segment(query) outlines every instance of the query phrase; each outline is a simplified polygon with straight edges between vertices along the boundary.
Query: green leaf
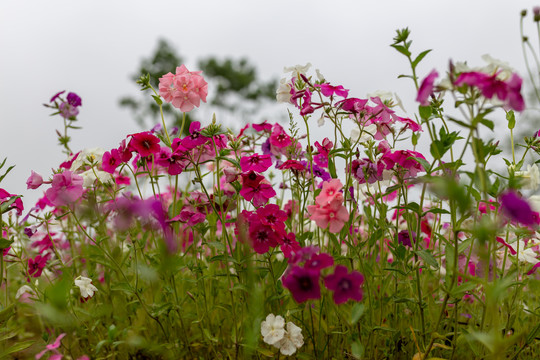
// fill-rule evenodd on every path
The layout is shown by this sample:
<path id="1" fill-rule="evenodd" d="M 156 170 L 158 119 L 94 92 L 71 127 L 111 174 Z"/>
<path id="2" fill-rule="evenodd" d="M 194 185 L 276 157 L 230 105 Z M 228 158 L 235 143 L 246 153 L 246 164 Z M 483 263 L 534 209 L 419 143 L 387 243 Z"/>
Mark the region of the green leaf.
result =
<path id="1" fill-rule="evenodd" d="M 419 256 L 429 265 L 434 268 L 437 269 L 439 268 L 439 264 L 438 263 L 431 253 L 427 250 L 419 250 L 415 253 Z"/>
<path id="2" fill-rule="evenodd" d="M 412 67 L 415 68 L 418 64 L 428 53 L 432 51 L 432 49 L 428 49 L 420 53 L 415 59 L 412 63 Z"/>
<path id="3" fill-rule="evenodd" d="M 393 44 L 391 46 L 404 55 L 408 57 L 410 57 L 411 54 L 409 50 L 403 46 L 401 45 Z"/>
<path id="4" fill-rule="evenodd" d="M 11 245 L 14 241 L 13 240 L 9 240 L 4 238 L 0 238 L 0 250 L 2 250 L 6 249 L 11 246 Z"/>
<path id="5" fill-rule="evenodd" d="M 15 314 L 15 304 L 12 304 L 7 307 L 1 310 L 0 313 L 0 323 L 6 322 L 9 318 Z"/>
<path id="6" fill-rule="evenodd" d="M 357 341 L 356 341 L 351 344 L 351 351 L 354 358 L 358 359 L 362 359 L 364 355 L 365 349 L 363 344 Z"/>
<path id="7" fill-rule="evenodd" d="M 431 106 L 421 106 L 420 104 L 419 108 L 419 112 L 420 116 L 423 120 L 428 120 L 432 114 L 432 110 Z"/>
<path id="8" fill-rule="evenodd" d="M 36 342 L 33 340 L 27 340 L 29 341 L 20 342 L 8 348 L 2 352 L 0 354 L 0 359 L 9 357 L 7 356 L 13 354 L 14 354 L 28 348 Z"/>
<path id="9" fill-rule="evenodd" d="M 423 167 L 425 172 L 428 173 L 429 173 L 431 168 L 431 164 L 426 160 L 422 158 L 416 157 L 410 157 L 407 159 L 411 159 L 419 163 Z"/>
<path id="10" fill-rule="evenodd" d="M 365 305 L 362 303 L 356 303 L 353 307 L 351 313 L 351 325 L 355 325 L 359 320 L 362 316 L 365 310 Z"/>
<path id="11" fill-rule="evenodd" d="M 335 164 L 332 157 L 329 157 L 328 160 L 328 169 L 330 174 L 333 179 L 335 179 L 338 177 L 337 174 Z"/>
<path id="12" fill-rule="evenodd" d="M 515 119 L 515 115 L 513 111 L 514 110 L 509 110 L 506 115 L 506 119 L 508 120 L 508 127 L 509 129 L 513 129 L 515 126 L 516 121 Z"/>
<path id="13" fill-rule="evenodd" d="M 17 199 L 22 197 L 21 195 L 17 195 L 12 197 L 7 201 L 3 203 L 2 204 L 0 207 L 0 215 L 10 210 L 10 207 Z"/>

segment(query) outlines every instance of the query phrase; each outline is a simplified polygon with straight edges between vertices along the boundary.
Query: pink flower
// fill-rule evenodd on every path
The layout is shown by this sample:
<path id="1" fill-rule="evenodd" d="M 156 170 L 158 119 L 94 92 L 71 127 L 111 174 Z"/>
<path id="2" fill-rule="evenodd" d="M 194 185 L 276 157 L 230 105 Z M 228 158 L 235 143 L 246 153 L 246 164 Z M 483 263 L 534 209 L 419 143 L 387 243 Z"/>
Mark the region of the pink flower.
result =
<path id="1" fill-rule="evenodd" d="M 310 205 L 307 207 L 308 211 L 311 215 L 310 219 L 316 222 L 317 226 L 323 229 L 328 228 L 329 232 L 334 233 L 338 233 L 349 219 L 349 215 L 346 207 L 342 205 L 342 200 L 335 199 L 324 207 L 317 203 L 316 205 Z"/>
<path id="2" fill-rule="evenodd" d="M 338 265 L 335 269 L 334 274 L 327 276 L 324 281 L 326 287 L 334 292 L 333 297 L 335 303 L 339 305 L 345 303 L 349 299 L 357 301 L 361 301 L 363 296 L 362 291 L 360 287 L 364 281 L 364 277 L 359 272 L 355 271 L 348 273 L 348 268 L 342 265 Z"/>
<path id="3" fill-rule="evenodd" d="M 296 302 L 301 303 L 311 299 L 320 299 L 319 271 L 307 269 L 299 266 L 293 266 L 291 270 L 282 278 L 283 286 L 288 288 Z"/>
<path id="4" fill-rule="evenodd" d="M 111 174 L 114 174 L 116 168 L 122 163 L 122 159 L 120 151 L 117 149 L 112 149 L 110 152 L 108 151 L 103 154 L 102 160 L 102 164 L 101 166 L 102 170 Z"/>
<path id="5" fill-rule="evenodd" d="M 401 174 L 405 178 L 411 177 L 415 177 L 418 172 L 424 171 L 421 165 L 416 161 L 411 158 L 419 158 L 426 159 L 421 153 L 415 151 L 409 150 L 397 150 L 393 152 L 388 152 L 382 156 L 381 160 L 381 164 L 384 164 L 386 169 L 393 169 Z M 379 173 L 382 173 L 382 166 L 379 170 Z"/>
<path id="6" fill-rule="evenodd" d="M 270 184 L 266 183 L 263 176 L 259 175 L 252 171 L 247 174 L 242 174 L 243 184 L 240 193 L 247 201 L 252 201 L 253 205 L 257 208 L 267 203 L 270 198 L 276 196 L 276 192 Z"/>
<path id="7" fill-rule="evenodd" d="M 419 88 L 416 100 L 418 102 L 423 106 L 429 106 L 429 97 L 433 91 L 434 84 L 434 80 L 438 77 L 438 73 L 434 68 L 429 75 L 423 80 Z"/>
<path id="8" fill-rule="evenodd" d="M 31 176 L 27 179 L 26 183 L 27 185 L 27 189 L 36 189 L 40 187 L 43 183 L 43 179 L 41 175 L 38 174 L 32 170 L 31 172 Z"/>
<path id="9" fill-rule="evenodd" d="M 287 219 L 287 212 L 280 210 L 279 206 L 275 204 L 269 204 L 256 210 L 257 215 L 262 224 L 269 226 L 276 230 L 283 230 L 285 227 L 285 222 Z"/>
<path id="10" fill-rule="evenodd" d="M 261 173 L 267 170 L 272 164 L 271 156 L 268 154 L 264 155 L 260 155 L 256 153 L 250 156 L 245 156 L 240 159 L 240 163 L 242 172 L 247 172 L 251 170 Z"/>
<path id="11" fill-rule="evenodd" d="M 195 108 L 200 106 L 200 101 L 206 102 L 206 98 L 208 93 L 208 84 L 200 74 L 200 71 L 195 72 L 191 72 L 183 65 L 176 68 L 176 74 L 169 73 L 160 78 L 159 89 L 160 96 L 164 98 L 164 100 L 171 103 L 174 107 L 178 108 L 183 112 L 188 112 Z"/>
<path id="12" fill-rule="evenodd" d="M 322 189 L 320 193 L 316 198 L 316 203 L 321 206 L 325 206 L 336 200 L 342 203 L 343 199 L 343 194 L 340 192 L 343 187 L 339 179 L 331 179 L 333 180 L 323 182 Z"/>
<path id="13" fill-rule="evenodd" d="M 461 73 L 455 82 L 456 87 L 466 83 L 469 86 L 473 86 L 478 88 L 484 97 L 490 99 L 495 96 L 505 103 L 506 106 L 517 111 L 522 111 L 525 107 L 524 101 L 520 92 L 521 92 L 522 79 L 518 75 L 514 73 L 509 80 L 505 81 L 497 79 L 497 73 L 492 75 L 478 72 L 468 72 L 464 73 Z"/>
<path id="14" fill-rule="evenodd" d="M 295 234 L 292 232 L 287 233 L 284 231 L 280 232 L 277 240 L 280 245 L 280 248 L 283 253 L 285 258 L 290 259 L 295 253 L 301 249 L 301 246 L 295 238 Z"/>
<path id="15" fill-rule="evenodd" d="M 275 124 L 272 129 L 272 133 L 270 137 L 270 144 L 275 147 L 280 149 L 291 145 L 292 143 L 290 136 L 289 136 L 279 124 Z"/>
<path id="16" fill-rule="evenodd" d="M 84 179 L 80 176 L 75 174 L 68 170 L 62 172 L 53 176 L 52 185 L 53 186 L 46 191 L 46 196 L 51 203 L 56 206 L 67 206 L 77 201 L 83 195 L 83 185 Z"/>
<path id="17" fill-rule="evenodd" d="M 333 96 L 334 94 L 345 98 L 348 96 L 348 90 L 344 89 L 342 85 L 334 86 L 332 86 L 328 83 L 324 83 L 319 85 L 315 85 L 316 87 L 320 87 L 321 91 L 322 94 L 327 97 Z"/>
<path id="18" fill-rule="evenodd" d="M 55 349 L 59 348 L 61 344 L 61 340 L 66 336 L 66 333 L 61 333 L 55 340 L 52 344 L 48 344 L 44 350 L 37 354 L 36 353 L 35 359 L 37 360 L 41 359 L 46 352 L 51 351 L 55 352 L 57 354 L 51 355 L 50 359 L 58 359 L 58 360 L 62 358 L 62 355 Z"/>

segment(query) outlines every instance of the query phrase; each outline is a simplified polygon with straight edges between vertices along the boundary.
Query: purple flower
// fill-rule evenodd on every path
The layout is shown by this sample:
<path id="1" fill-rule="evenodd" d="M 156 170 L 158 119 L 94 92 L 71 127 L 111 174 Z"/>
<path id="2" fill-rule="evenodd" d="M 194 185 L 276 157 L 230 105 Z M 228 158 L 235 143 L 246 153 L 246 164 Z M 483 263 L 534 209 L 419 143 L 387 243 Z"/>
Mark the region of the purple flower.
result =
<path id="1" fill-rule="evenodd" d="M 403 245 L 408 247 L 412 247 L 412 243 L 417 241 L 416 240 L 416 234 L 413 230 L 411 233 L 412 233 L 412 241 L 408 230 L 403 230 L 398 233 L 398 242 Z"/>
<path id="2" fill-rule="evenodd" d="M 75 107 L 78 107 L 82 105 L 82 101 L 81 99 L 76 93 L 70 92 L 67 96 L 67 102 L 71 105 Z"/>
<path id="3" fill-rule="evenodd" d="M 433 92 L 434 80 L 438 77 L 438 73 L 435 69 L 431 71 L 431 72 L 422 82 L 420 87 L 419 88 L 416 100 L 417 101 L 423 106 L 427 106 L 430 104 L 429 103 L 428 99 L 432 92 Z"/>
<path id="4" fill-rule="evenodd" d="M 363 296 L 362 291 L 360 287 L 364 281 L 363 275 L 356 271 L 349 273 L 347 267 L 338 264 L 335 269 L 334 274 L 330 275 L 325 278 L 325 287 L 334 292 L 333 297 L 335 303 L 339 305 L 345 303 L 348 299 L 352 299 L 356 301 L 361 301 Z"/>
<path id="5" fill-rule="evenodd" d="M 311 299 L 320 299 L 319 271 L 315 270 L 307 269 L 297 266 L 293 266 L 291 270 L 287 275 L 283 277 L 283 286 L 288 288 L 296 302 L 301 303 Z"/>
<path id="6" fill-rule="evenodd" d="M 501 207 L 503 214 L 512 220 L 516 221 L 526 226 L 532 226 L 537 224 L 537 215 L 532 209 L 530 205 L 527 201 L 523 199 L 517 194 L 513 190 L 509 190 L 500 195 L 500 199 Z"/>

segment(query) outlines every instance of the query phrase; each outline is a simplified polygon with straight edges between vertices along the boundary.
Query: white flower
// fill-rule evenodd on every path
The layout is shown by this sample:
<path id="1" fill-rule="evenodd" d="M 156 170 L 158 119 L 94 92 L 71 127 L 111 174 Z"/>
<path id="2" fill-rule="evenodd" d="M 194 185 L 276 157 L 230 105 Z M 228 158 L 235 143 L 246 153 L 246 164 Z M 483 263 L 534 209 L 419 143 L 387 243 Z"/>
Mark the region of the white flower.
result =
<path id="1" fill-rule="evenodd" d="M 532 208 L 535 212 L 540 212 L 540 195 L 532 195 L 528 200 Z"/>
<path id="2" fill-rule="evenodd" d="M 351 140 L 354 142 L 358 141 L 360 142 L 364 142 L 369 140 L 373 138 L 377 130 L 377 126 L 375 124 L 371 124 L 367 126 L 366 126 L 361 129 L 357 127 L 354 127 L 351 131 Z M 361 133 L 359 132 L 362 131 Z"/>
<path id="3" fill-rule="evenodd" d="M 93 296 L 95 291 L 99 291 L 98 290 L 93 284 L 92 286 L 92 280 L 89 278 L 81 276 L 80 276 L 75 279 L 75 285 L 80 288 L 81 296 L 84 298 L 92 297 Z"/>
<path id="4" fill-rule="evenodd" d="M 280 79 L 280 83 L 276 92 L 276 98 L 277 102 L 288 103 L 290 103 L 291 96 L 290 89 L 291 91 L 291 86 L 285 78 Z"/>
<path id="5" fill-rule="evenodd" d="M 301 75 L 299 74 L 304 74 L 309 70 L 312 65 L 308 62 L 307 64 L 303 66 L 301 65 L 297 65 L 290 67 L 284 67 L 284 73 L 292 72 L 293 74 L 293 76 L 295 76 L 299 77 Z"/>
<path id="6" fill-rule="evenodd" d="M 301 333 L 302 329 L 297 326 L 291 322 L 287 322 L 287 330 L 283 338 L 278 342 L 280 343 L 273 345 L 280 349 L 281 354 L 289 356 L 295 353 L 297 349 L 301 347 L 304 343 L 303 339 L 303 335 Z"/>
<path id="7" fill-rule="evenodd" d="M 101 163 L 102 158 L 105 150 L 101 148 L 92 148 L 90 149 L 85 149 L 81 151 L 75 160 L 74 160 L 70 169 L 73 172 L 79 169 L 83 166 L 88 166 L 92 163 Z"/>
<path id="8" fill-rule="evenodd" d="M 316 69 L 316 75 L 318 79 L 321 83 L 326 81 L 325 80 L 325 79 L 321 72 L 320 73 L 319 69 Z"/>
<path id="9" fill-rule="evenodd" d="M 279 316 L 275 316 L 274 314 L 269 314 L 266 318 L 266 320 L 261 323 L 261 333 L 263 337 L 264 342 L 270 345 L 273 345 L 280 341 L 284 337 L 285 333 L 285 328 L 284 330 L 285 323 L 283 317 Z"/>
<path id="10" fill-rule="evenodd" d="M 89 169 L 79 174 L 77 174 L 84 178 L 83 179 L 83 187 L 86 188 L 93 186 L 97 178 L 103 183 L 106 183 L 114 181 L 111 174 L 101 170 L 95 169 Z"/>
<path id="11" fill-rule="evenodd" d="M 523 189 L 532 190 L 537 190 L 540 184 L 540 171 L 537 165 L 533 164 L 532 166 L 528 165 L 526 171 L 521 171 L 515 172 L 515 175 L 524 178 L 523 184 Z"/>
<path id="12" fill-rule="evenodd" d="M 34 296 L 36 295 L 34 291 L 31 287 L 27 285 L 23 285 L 21 288 L 20 287 L 16 293 L 15 298 L 18 299 L 24 294 L 27 293 L 30 295 Z"/>

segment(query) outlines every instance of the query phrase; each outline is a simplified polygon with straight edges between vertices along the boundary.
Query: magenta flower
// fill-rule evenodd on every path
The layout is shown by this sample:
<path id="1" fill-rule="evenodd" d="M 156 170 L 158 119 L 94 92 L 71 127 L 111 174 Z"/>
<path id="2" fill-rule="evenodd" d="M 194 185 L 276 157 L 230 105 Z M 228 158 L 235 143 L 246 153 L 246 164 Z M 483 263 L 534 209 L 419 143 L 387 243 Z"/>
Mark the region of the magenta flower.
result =
<path id="1" fill-rule="evenodd" d="M 332 256 L 326 253 L 322 253 L 320 254 L 313 254 L 306 262 L 304 266 L 307 269 L 314 270 L 319 272 L 323 269 L 331 266 L 334 264 L 334 260 Z"/>
<path id="2" fill-rule="evenodd" d="M 62 102 L 59 106 L 59 111 L 61 116 L 66 119 L 73 119 L 79 114 L 79 110 L 78 108 L 73 106 L 68 103 Z"/>
<path id="3" fill-rule="evenodd" d="M 306 269 L 299 266 L 294 266 L 282 279 L 283 284 L 291 293 L 296 302 L 301 303 L 311 299 L 319 299 L 320 295 L 319 272 L 315 270 Z"/>
<path id="4" fill-rule="evenodd" d="M 275 204 L 269 204 L 256 210 L 256 213 L 261 223 L 265 225 L 270 226 L 276 230 L 283 230 L 285 227 L 285 222 L 287 219 L 287 213 L 279 208 L 279 206 Z"/>
<path id="5" fill-rule="evenodd" d="M 250 156 L 243 156 L 240 160 L 240 165 L 243 172 L 247 172 L 251 170 L 261 173 L 267 170 L 272 164 L 271 156 L 268 154 L 264 155 L 260 155 L 256 153 Z"/>
<path id="6" fill-rule="evenodd" d="M 118 166 L 122 163 L 121 152 L 117 149 L 112 149 L 110 152 L 108 151 L 103 154 L 101 167 L 103 171 L 113 174 Z"/>
<path id="7" fill-rule="evenodd" d="M 434 80 L 438 77 L 438 73 L 434 68 L 429 75 L 423 80 L 419 88 L 416 100 L 418 102 L 423 106 L 428 106 L 429 102 L 428 100 L 433 91 L 434 84 Z"/>
<path id="8" fill-rule="evenodd" d="M 514 73 L 509 80 L 505 81 L 497 79 L 497 73 L 492 75 L 476 72 L 467 72 L 459 75 L 455 82 L 455 86 L 459 86 L 466 83 L 469 86 L 473 86 L 478 88 L 484 97 L 490 99 L 495 96 L 505 103 L 506 106 L 517 111 L 522 111 L 525 107 L 524 101 L 521 94 L 522 79 L 518 75 Z"/>
<path id="9" fill-rule="evenodd" d="M 272 129 L 272 133 L 269 140 L 271 145 L 275 147 L 280 149 L 291 145 L 292 141 L 290 137 L 279 124 L 275 124 Z"/>
<path id="10" fill-rule="evenodd" d="M 30 258 L 28 260 L 28 275 L 30 275 L 36 278 L 40 276 L 41 275 L 43 270 L 46 265 L 49 258 L 48 255 L 43 256 L 39 255 L 37 255 L 34 259 Z"/>
<path id="11" fill-rule="evenodd" d="M 251 240 L 251 243 L 255 251 L 259 254 L 263 254 L 267 252 L 272 247 L 276 247 L 278 244 L 278 234 L 273 230 L 271 226 L 265 225 L 257 219 L 257 215 L 251 215 L 249 219 L 249 236 Z"/>
<path id="12" fill-rule="evenodd" d="M 287 233 L 284 231 L 278 233 L 278 238 L 277 240 L 280 246 L 281 251 L 282 251 L 285 258 L 290 259 L 294 256 L 295 253 L 301 249 L 301 246 L 295 238 L 295 234 L 292 232 Z"/>
<path id="13" fill-rule="evenodd" d="M 335 94 L 335 95 L 340 96 L 346 98 L 348 95 L 348 90 L 344 89 L 342 85 L 334 86 L 333 86 L 328 83 L 324 83 L 319 85 L 314 85 L 321 88 L 321 92 L 324 96 L 329 97 Z"/>
<path id="14" fill-rule="evenodd" d="M 349 273 L 347 267 L 338 264 L 335 269 L 334 274 L 327 276 L 324 281 L 326 288 L 334 292 L 333 297 L 335 303 L 339 305 L 345 303 L 349 299 L 357 301 L 361 301 L 363 296 L 362 291 L 360 287 L 364 281 L 363 275 L 356 271 Z"/>
<path id="15" fill-rule="evenodd" d="M 84 179 L 80 176 L 75 174 L 68 170 L 53 176 L 52 185 L 46 192 L 46 196 L 51 203 L 56 206 L 66 206 L 74 203 L 83 195 L 83 185 Z"/>
<path id="16" fill-rule="evenodd" d="M 27 185 L 27 189 L 36 189 L 40 187 L 43 183 L 43 179 L 42 176 L 32 170 L 31 172 L 31 176 L 27 179 L 26 183 Z"/>
<path id="17" fill-rule="evenodd" d="M 259 175 L 252 171 L 247 174 L 242 174 L 242 179 L 243 181 L 242 188 L 240 191 L 240 195 L 244 197 L 248 201 L 252 201 L 253 205 L 257 208 L 267 203 L 270 198 L 276 196 L 276 192 L 271 185 L 267 183 L 263 176 Z"/>
<path id="18" fill-rule="evenodd" d="M 512 190 L 508 190 L 500 195 L 501 210 L 507 217 L 526 226 L 532 226 L 537 224 L 537 215 L 532 209 L 529 203 Z"/>

